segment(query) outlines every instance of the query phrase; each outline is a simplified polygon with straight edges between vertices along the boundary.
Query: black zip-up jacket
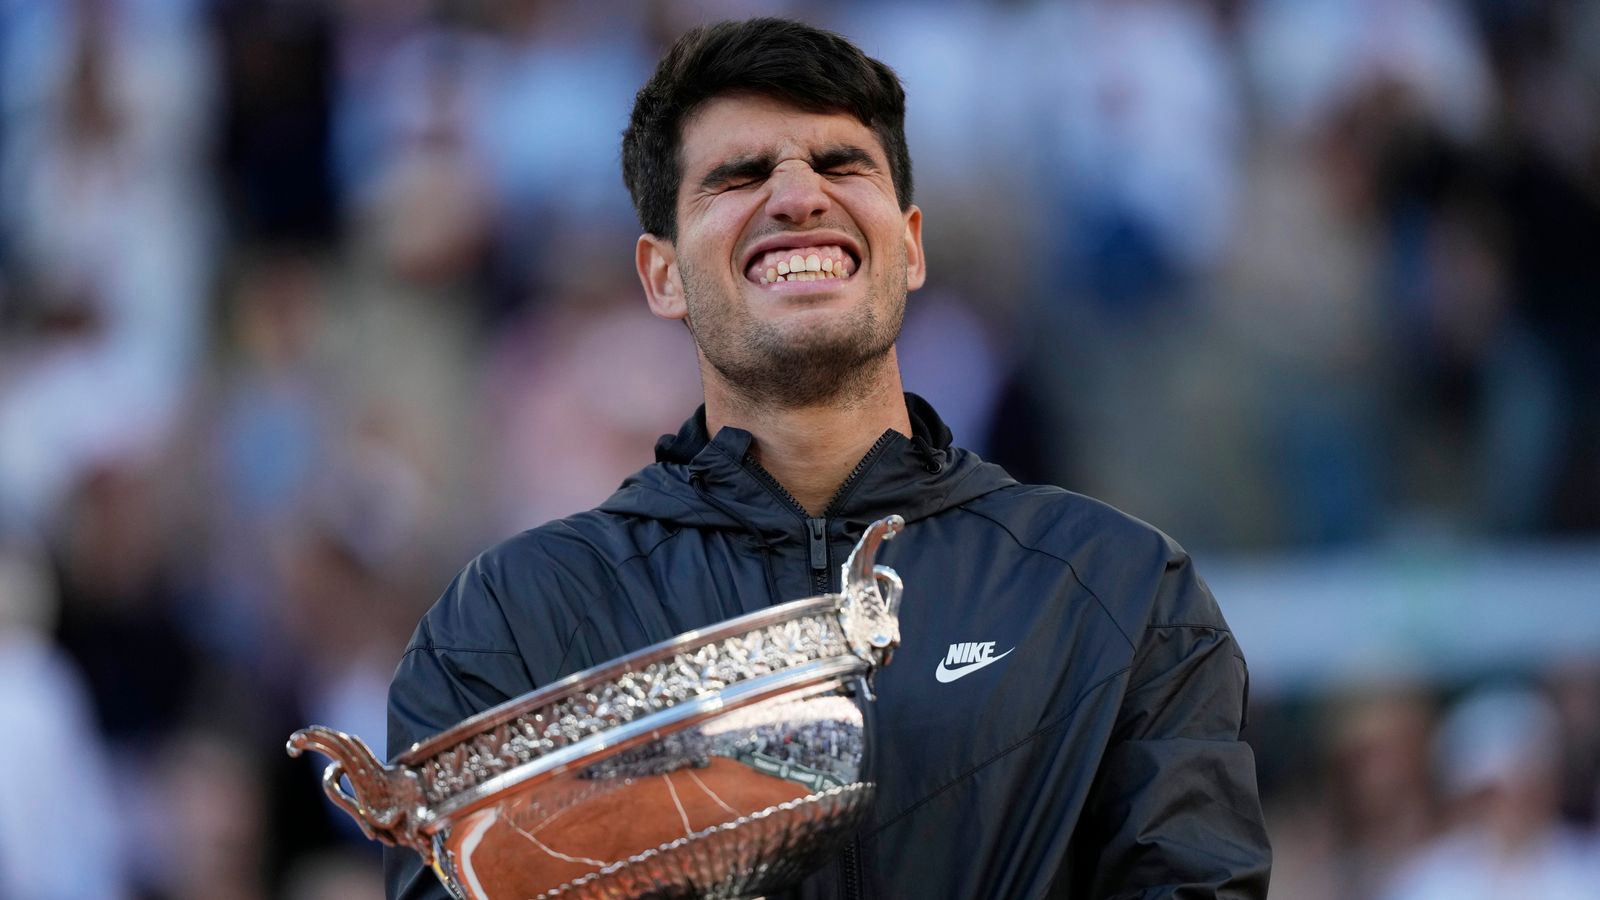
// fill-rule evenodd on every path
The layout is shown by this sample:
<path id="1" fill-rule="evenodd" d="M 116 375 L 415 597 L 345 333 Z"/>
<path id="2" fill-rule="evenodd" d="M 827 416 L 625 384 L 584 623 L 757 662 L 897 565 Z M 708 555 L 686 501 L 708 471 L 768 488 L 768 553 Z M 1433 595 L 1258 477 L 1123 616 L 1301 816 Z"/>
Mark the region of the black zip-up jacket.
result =
<path id="1" fill-rule="evenodd" d="M 818 518 L 811 518 L 750 456 L 751 434 L 730 427 L 708 437 L 702 412 L 657 445 L 658 462 L 633 476 L 599 508 L 527 531 L 482 554 L 461 573 L 418 627 L 390 688 L 389 756 L 479 711 L 651 643 L 771 604 L 838 589 L 839 567 L 867 522 L 897 512 L 909 526 L 878 555 L 905 579 L 901 648 L 878 677 L 871 767 L 879 786 L 875 806 L 854 845 L 798 889 L 802 897 L 949 898 L 1257 898 L 1265 896 L 1270 862 L 1250 747 L 1239 740 L 1247 683 L 1246 664 L 1217 607 L 1183 551 L 1161 533 L 1094 500 L 1055 488 L 1020 485 L 998 467 L 950 445 L 950 434 L 925 401 L 907 394 L 914 436 L 885 432 Z M 387 850 L 386 873 L 390 898 L 444 898 L 447 894 L 411 851 Z M 964 657 L 951 645 L 993 642 L 994 663 L 939 678 Z"/>

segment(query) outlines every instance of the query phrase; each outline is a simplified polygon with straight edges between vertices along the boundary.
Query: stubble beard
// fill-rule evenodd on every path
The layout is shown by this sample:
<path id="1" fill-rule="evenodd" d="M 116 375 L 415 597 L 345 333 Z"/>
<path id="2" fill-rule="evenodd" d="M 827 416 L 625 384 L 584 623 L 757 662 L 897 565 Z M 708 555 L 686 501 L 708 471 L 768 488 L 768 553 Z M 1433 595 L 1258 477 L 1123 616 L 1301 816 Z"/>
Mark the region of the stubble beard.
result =
<path id="1" fill-rule="evenodd" d="M 741 296 L 715 298 L 722 290 L 714 279 L 703 278 L 686 266 L 681 268 L 688 305 L 687 323 L 702 356 L 739 400 L 753 407 L 792 409 L 822 406 L 850 406 L 866 398 L 885 368 L 903 323 L 906 294 L 903 275 L 898 283 L 892 281 L 895 272 L 903 268 L 891 266 L 882 279 L 875 276 L 862 302 L 839 321 L 822 326 L 784 328 L 752 317 Z M 882 307 L 888 315 L 880 314 L 880 302 L 887 294 L 892 301 Z"/>

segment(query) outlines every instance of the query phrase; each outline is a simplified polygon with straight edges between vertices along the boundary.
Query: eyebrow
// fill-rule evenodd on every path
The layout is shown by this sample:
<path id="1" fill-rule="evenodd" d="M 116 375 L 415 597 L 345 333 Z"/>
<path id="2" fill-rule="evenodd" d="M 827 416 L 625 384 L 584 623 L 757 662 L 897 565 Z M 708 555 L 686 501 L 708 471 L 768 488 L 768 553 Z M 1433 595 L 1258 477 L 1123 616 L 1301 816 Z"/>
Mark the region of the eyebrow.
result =
<path id="1" fill-rule="evenodd" d="M 765 178 L 775 167 L 777 162 L 775 153 L 767 152 L 738 155 L 712 168 L 701 181 L 701 188 L 707 190 L 714 189 L 735 182 Z M 871 154 L 862 147 L 846 144 L 837 144 L 819 148 L 808 157 L 811 168 L 816 171 L 823 171 L 844 166 L 859 166 L 875 172 L 879 168 Z"/>

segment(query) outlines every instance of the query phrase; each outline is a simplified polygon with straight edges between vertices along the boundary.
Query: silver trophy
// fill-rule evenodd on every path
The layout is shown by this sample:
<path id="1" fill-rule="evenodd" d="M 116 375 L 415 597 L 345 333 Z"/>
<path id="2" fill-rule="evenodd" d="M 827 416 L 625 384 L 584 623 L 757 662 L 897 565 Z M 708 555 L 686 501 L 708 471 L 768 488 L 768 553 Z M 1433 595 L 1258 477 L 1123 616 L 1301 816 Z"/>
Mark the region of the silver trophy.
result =
<path id="1" fill-rule="evenodd" d="M 525 900 L 529 898 L 748 897 L 791 885 L 825 860 L 857 828 L 875 788 L 864 776 L 868 734 L 863 704 L 871 699 L 871 679 L 899 643 L 898 610 L 903 583 L 893 569 L 872 562 L 879 546 L 904 528 L 904 519 L 893 515 L 870 526 L 843 566 L 843 592 L 785 603 L 682 635 L 579 673 L 465 720 L 383 765 L 360 739 L 319 725 L 296 731 L 287 742 L 291 757 L 313 749 L 333 759 L 323 775 L 324 791 L 375 840 L 416 850 L 458 900 Z"/>

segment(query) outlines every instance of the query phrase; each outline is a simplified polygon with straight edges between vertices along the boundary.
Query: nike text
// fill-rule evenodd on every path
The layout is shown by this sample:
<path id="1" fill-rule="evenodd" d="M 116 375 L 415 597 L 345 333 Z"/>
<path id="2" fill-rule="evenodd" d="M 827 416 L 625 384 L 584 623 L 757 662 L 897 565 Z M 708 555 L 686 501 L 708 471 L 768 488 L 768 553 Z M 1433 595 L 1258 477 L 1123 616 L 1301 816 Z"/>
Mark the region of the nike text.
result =
<path id="1" fill-rule="evenodd" d="M 994 655 L 994 642 L 960 642 L 951 644 L 945 658 L 941 660 L 936 668 L 936 679 L 942 683 L 948 683 L 1000 660 L 1011 653 L 1016 648 Z"/>
<path id="2" fill-rule="evenodd" d="M 951 644 L 944 663 L 948 666 L 957 666 L 990 658 L 993 654 L 994 642 L 965 642 Z"/>

